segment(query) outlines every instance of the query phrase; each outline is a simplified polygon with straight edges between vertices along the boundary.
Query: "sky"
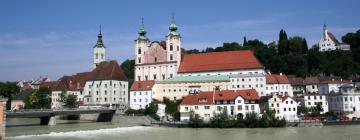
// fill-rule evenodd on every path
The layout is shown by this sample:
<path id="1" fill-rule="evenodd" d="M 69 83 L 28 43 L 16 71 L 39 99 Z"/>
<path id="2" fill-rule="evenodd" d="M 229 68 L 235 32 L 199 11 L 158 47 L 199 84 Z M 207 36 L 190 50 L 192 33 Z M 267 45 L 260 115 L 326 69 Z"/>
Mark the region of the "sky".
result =
<path id="1" fill-rule="evenodd" d="M 221 46 L 223 42 L 242 42 L 245 35 L 248 40 L 258 39 L 266 43 L 277 41 L 280 29 L 285 29 L 289 37 L 294 36 L 306 37 L 309 46 L 317 43 L 321 36 L 323 24 L 326 23 L 329 30 L 340 40 L 342 36 L 349 32 L 354 32 L 360 28 L 359 0 L 270 0 L 181 0 L 175 1 L 153 0 L 50 0 L 0 0 L 0 81 L 8 81 L 31 80 L 43 76 L 47 76 L 52 80 L 56 80 L 62 76 L 69 75 L 92 70 L 92 49 L 96 42 L 100 24 L 102 27 L 103 39 L 107 48 L 106 59 L 115 60 L 120 64 L 127 59 L 134 59 L 134 41 L 138 36 L 137 31 L 141 23 L 141 19 L 143 16 L 148 38 L 152 41 L 163 40 L 168 32 L 173 13 L 182 38 L 182 47 L 186 49 L 203 49 L 207 47 L 216 47 Z"/>

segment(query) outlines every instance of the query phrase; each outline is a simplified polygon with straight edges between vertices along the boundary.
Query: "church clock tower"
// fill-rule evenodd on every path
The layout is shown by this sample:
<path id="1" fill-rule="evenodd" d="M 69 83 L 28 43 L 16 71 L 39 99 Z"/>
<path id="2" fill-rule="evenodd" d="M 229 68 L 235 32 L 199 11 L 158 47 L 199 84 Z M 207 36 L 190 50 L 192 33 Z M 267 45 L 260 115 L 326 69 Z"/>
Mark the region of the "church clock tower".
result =
<path id="1" fill-rule="evenodd" d="M 98 35 L 98 39 L 95 46 L 93 48 L 93 68 L 96 68 L 98 65 L 100 63 L 104 61 L 105 61 L 105 48 L 102 38 L 101 27 L 100 25 L 100 30 Z"/>

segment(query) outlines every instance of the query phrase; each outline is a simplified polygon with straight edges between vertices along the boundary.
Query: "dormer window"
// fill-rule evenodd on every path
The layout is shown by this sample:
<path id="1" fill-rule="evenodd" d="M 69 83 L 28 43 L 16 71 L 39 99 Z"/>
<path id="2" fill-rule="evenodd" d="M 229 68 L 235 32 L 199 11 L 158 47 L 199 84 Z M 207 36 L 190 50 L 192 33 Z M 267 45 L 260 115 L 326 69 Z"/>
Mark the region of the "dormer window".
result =
<path id="1" fill-rule="evenodd" d="M 198 101 L 202 103 L 205 102 L 207 102 L 207 98 L 199 98 Z"/>

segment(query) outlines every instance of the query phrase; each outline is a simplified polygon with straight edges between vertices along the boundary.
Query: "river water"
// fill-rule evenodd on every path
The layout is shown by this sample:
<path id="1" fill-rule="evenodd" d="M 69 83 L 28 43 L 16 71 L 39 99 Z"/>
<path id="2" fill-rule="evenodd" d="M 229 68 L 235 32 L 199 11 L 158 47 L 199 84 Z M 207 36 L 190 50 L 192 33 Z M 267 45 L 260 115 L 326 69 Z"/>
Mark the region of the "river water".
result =
<path id="1" fill-rule="evenodd" d="M 43 126 L 37 125 L 38 120 L 34 119 L 7 119 L 6 137 L 10 140 L 91 140 L 290 140 L 360 140 L 360 125 L 335 126 L 313 127 L 298 127 L 278 128 L 234 129 L 218 129 L 204 128 L 200 129 L 182 128 L 149 127 L 139 126 L 129 123 L 108 123 L 84 122 L 58 121 L 57 126 Z"/>

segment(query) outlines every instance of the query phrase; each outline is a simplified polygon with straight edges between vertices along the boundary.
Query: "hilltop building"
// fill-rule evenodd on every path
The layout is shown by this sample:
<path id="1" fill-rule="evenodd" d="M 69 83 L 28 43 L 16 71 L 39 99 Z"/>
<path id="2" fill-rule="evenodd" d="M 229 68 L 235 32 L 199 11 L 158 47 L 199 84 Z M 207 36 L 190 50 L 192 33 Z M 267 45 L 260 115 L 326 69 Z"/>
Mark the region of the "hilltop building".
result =
<path id="1" fill-rule="evenodd" d="M 327 28 L 326 24 L 324 24 L 323 29 L 323 34 L 319 42 L 319 51 L 323 52 L 326 51 L 337 50 L 335 49 L 344 50 L 350 50 L 350 45 L 342 43 L 340 43 L 332 33 L 327 30 Z"/>

